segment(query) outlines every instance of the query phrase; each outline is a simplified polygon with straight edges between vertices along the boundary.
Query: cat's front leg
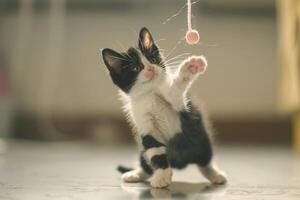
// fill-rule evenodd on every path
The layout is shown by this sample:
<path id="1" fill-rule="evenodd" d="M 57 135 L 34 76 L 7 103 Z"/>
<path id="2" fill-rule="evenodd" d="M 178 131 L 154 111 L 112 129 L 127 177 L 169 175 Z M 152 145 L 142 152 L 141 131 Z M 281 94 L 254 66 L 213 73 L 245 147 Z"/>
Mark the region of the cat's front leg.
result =
<path id="1" fill-rule="evenodd" d="M 172 175 L 172 171 L 168 162 L 167 156 L 166 153 L 166 147 L 163 143 L 159 142 L 156 138 L 151 135 L 146 135 L 142 137 L 142 144 L 145 151 L 144 155 L 147 159 L 153 170 L 153 174 L 150 180 L 150 183 L 152 187 L 159 188 L 167 187 L 171 183 Z"/>
<path id="2" fill-rule="evenodd" d="M 178 85 L 176 86 L 185 90 L 187 90 L 190 85 L 195 79 L 199 75 L 204 73 L 206 69 L 207 66 L 207 62 L 204 56 L 192 56 L 183 61 L 183 62 L 180 67 L 179 72 L 177 76 L 174 81 L 174 84 Z"/>
<path id="3" fill-rule="evenodd" d="M 145 158 L 144 152 L 141 152 L 140 155 L 140 165 L 136 168 L 132 170 L 128 171 L 123 174 L 122 175 L 121 179 L 125 182 L 133 183 L 137 182 L 141 182 L 147 180 L 153 173 L 153 171 L 151 167 L 147 162 Z"/>
<path id="4" fill-rule="evenodd" d="M 137 167 L 137 168 L 130 171 L 126 172 L 123 174 L 122 174 L 121 178 L 124 182 L 131 183 L 141 182 L 146 180 L 148 179 L 150 175 L 143 170 L 142 167 Z"/>
<path id="5" fill-rule="evenodd" d="M 177 75 L 173 78 L 167 78 L 164 84 L 160 85 L 159 89 L 161 94 L 162 94 L 167 101 L 171 103 L 175 110 L 180 111 L 186 107 L 186 94 L 191 86 L 193 82 L 200 74 L 204 73 L 207 67 L 207 62 L 204 56 L 192 56 L 183 61 L 178 71 Z"/>

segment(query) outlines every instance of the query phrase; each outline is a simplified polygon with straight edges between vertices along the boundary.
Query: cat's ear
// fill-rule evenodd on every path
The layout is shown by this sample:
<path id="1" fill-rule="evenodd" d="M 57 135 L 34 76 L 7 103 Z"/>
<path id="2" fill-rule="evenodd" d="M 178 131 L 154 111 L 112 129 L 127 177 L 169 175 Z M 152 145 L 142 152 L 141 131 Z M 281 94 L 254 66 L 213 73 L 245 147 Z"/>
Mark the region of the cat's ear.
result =
<path id="1" fill-rule="evenodd" d="M 111 49 L 107 48 L 102 50 L 102 54 L 103 60 L 105 64 L 109 71 L 114 71 L 112 72 L 120 73 L 123 65 L 124 65 L 124 62 L 126 59 L 123 55 Z"/>
<path id="2" fill-rule="evenodd" d="M 147 28 L 143 27 L 140 31 L 139 38 L 139 47 L 142 52 L 157 53 L 158 53 L 158 47 L 157 47 L 151 34 Z"/>

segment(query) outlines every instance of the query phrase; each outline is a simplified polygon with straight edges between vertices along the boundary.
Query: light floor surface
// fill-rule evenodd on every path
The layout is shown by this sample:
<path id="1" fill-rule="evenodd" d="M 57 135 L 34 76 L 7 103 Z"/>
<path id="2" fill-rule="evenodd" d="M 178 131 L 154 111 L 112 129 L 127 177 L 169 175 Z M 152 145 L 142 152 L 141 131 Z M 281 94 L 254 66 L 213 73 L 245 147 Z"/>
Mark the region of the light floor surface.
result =
<path id="1" fill-rule="evenodd" d="M 12 140 L 5 142 L 1 141 L 0 167 L 0 200 L 48 200 L 52 199 L 63 200 L 73 199 L 78 200 L 137 199 L 198 199 L 202 200 L 227 199 L 240 200 L 244 199 L 259 200 L 271 199 L 290 200 L 300 200 L 300 155 L 296 155 L 292 150 L 286 147 L 242 146 L 220 146 L 216 151 L 216 159 L 220 168 L 228 173 L 229 183 L 224 186 L 213 186 L 204 179 L 195 166 L 191 166 L 181 171 L 174 171 L 173 182 L 169 188 L 163 189 L 152 189 L 148 183 L 138 183 L 134 184 L 122 183 L 119 174 L 115 169 L 118 164 L 132 165 L 137 154 L 134 147 L 105 147 L 95 144 L 83 142 L 58 142 L 52 143 L 21 141 Z"/>

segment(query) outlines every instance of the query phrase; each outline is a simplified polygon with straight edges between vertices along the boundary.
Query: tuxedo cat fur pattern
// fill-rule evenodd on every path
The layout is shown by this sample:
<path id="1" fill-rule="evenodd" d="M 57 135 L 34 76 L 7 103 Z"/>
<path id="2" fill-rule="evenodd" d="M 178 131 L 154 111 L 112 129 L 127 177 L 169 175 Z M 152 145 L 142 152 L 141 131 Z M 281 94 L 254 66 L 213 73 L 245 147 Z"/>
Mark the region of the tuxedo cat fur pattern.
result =
<path id="1" fill-rule="evenodd" d="M 122 180 L 126 182 L 138 182 L 150 179 L 150 183 L 152 187 L 160 188 L 168 186 L 171 182 L 172 174 L 172 168 L 182 169 L 189 164 L 196 164 L 204 176 L 210 181 L 215 184 L 223 184 L 227 181 L 225 175 L 217 169 L 212 160 L 213 152 L 211 142 L 210 134 L 200 109 L 193 103 L 189 97 L 189 89 L 198 76 L 206 71 L 207 63 L 206 59 L 202 56 L 192 56 L 186 59 L 178 66 L 178 70 L 174 73 L 170 73 L 159 50 L 150 32 L 146 28 L 142 28 L 139 35 L 138 48 L 131 47 L 125 52 L 120 53 L 108 48 L 102 50 L 102 54 L 104 62 L 115 85 L 119 87 L 125 111 L 136 133 L 135 137 L 140 149 L 140 166 L 134 169 L 119 167 L 119 169 L 122 173 Z"/>

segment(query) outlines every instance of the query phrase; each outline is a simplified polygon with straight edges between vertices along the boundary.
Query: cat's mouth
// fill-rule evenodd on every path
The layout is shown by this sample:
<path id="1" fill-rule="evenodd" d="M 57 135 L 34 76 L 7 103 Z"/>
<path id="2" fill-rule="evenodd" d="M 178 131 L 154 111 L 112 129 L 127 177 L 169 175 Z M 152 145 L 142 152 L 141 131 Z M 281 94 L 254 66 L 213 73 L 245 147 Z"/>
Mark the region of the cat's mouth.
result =
<path id="1" fill-rule="evenodd" d="M 159 76 L 159 72 L 158 71 L 155 67 L 156 66 L 150 65 L 148 65 L 145 70 L 147 70 L 144 73 L 145 78 L 146 80 L 142 82 L 144 83 L 148 83 L 152 81 L 154 81 L 154 79 L 155 79 Z"/>
<path id="2" fill-rule="evenodd" d="M 154 78 L 155 80 L 158 75 L 157 73 L 153 73 L 152 75 L 148 75 L 147 78 L 147 80 L 143 81 L 142 84 L 146 84 L 151 82 L 154 81 Z"/>

